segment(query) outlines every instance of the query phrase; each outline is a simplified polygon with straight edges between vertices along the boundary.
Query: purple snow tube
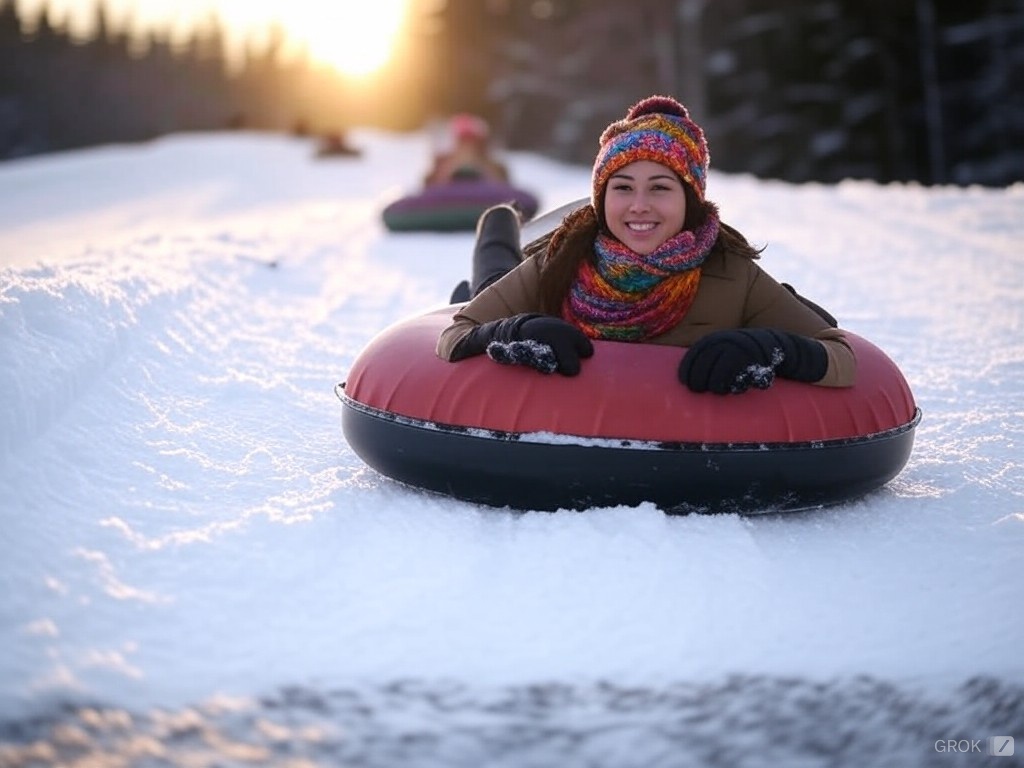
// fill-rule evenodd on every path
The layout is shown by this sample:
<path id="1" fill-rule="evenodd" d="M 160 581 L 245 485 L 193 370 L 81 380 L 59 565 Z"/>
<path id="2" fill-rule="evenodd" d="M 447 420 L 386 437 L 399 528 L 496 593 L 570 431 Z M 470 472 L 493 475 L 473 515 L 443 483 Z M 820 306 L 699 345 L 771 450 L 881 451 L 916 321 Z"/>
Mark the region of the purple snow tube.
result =
<path id="1" fill-rule="evenodd" d="M 438 231 L 442 232 L 473 231 L 481 214 L 490 206 L 506 203 L 516 206 L 522 213 L 524 220 L 528 220 L 535 215 L 539 206 L 538 199 L 530 192 L 503 182 L 475 179 L 471 180 L 456 180 L 448 183 L 428 186 L 418 193 L 406 196 L 391 203 L 383 211 L 383 222 L 390 231 Z"/>

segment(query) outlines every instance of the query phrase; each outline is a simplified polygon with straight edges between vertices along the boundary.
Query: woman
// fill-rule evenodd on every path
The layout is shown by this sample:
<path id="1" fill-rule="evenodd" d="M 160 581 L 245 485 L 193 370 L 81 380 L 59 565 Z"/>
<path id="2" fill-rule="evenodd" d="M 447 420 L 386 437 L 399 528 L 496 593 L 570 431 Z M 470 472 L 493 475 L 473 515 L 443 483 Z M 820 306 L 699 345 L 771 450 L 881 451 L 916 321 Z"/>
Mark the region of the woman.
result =
<path id="1" fill-rule="evenodd" d="M 770 387 L 776 376 L 826 386 L 851 386 L 857 362 L 841 330 L 757 266 L 758 252 L 735 230 L 720 222 L 716 205 L 704 198 L 709 155 L 704 135 L 682 104 L 666 96 L 652 96 L 638 103 L 603 132 L 592 175 L 591 203 L 568 215 L 552 234 L 527 246 L 525 260 L 518 260 L 518 220 L 512 208 L 493 208 L 480 219 L 474 269 L 475 297 L 455 315 L 438 340 L 437 355 L 452 362 L 483 353 L 500 363 L 528 365 L 543 371 L 577 375 L 582 360 L 594 354 L 591 338 L 686 347 L 677 372 L 680 382 L 694 391 L 724 394 Z"/>

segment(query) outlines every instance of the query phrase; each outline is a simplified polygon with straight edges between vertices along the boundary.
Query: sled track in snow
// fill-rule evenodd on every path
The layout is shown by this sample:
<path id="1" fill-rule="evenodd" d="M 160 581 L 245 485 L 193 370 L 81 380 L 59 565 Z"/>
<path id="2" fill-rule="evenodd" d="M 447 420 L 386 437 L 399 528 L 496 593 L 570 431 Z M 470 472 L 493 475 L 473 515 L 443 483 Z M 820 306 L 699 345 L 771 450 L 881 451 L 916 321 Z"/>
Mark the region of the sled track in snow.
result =
<path id="1" fill-rule="evenodd" d="M 822 684 L 794 678 L 738 676 L 707 684 L 678 684 L 660 688 L 547 684 L 483 690 L 460 684 L 405 681 L 369 688 L 286 687 L 258 700 L 216 700 L 180 709 L 136 713 L 102 706 L 63 703 L 35 716 L 0 723 L 0 767 L 21 768 L 39 764 L 157 766 L 289 765 L 428 768 L 556 766 L 658 767 L 663 766 L 727 766 L 735 768 L 766 766 L 963 766 L 985 764 L 989 736 L 1024 734 L 1024 687 L 989 678 L 973 678 L 942 696 L 864 676 Z M 951 740 L 979 752 L 937 751 L 936 744 Z"/>

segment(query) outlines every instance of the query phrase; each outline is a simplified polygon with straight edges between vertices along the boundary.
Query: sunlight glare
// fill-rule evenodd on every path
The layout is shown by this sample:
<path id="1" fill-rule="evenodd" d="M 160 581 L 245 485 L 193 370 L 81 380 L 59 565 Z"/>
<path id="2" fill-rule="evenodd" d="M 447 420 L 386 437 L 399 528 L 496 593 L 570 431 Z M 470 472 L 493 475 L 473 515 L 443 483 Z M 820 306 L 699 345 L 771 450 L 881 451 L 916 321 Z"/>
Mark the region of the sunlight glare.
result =
<path id="1" fill-rule="evenodd" d="M 82 38 L 93 32 L 97 3 L 102 2 L 112 20 L 118 24 L 129 24 L 137 34 L 152 29 L 170 29 L 172 40 L 186 40 L 197 26 L 215 15 L 226 25 L 229 57 L 236 58 L 249 40 L 266 42 L 270 28 L 278 24 L 285 34 L 286 48 L 293 51 L 304 48 L 312 59 L 334 68 L 343 75 L 358 78 L 369 76 L 387 64 L 395 50 L 410 0 L 371 0 L 357 3 L 352 0 L 290 0 L 287 4 L 276 0 L 14 0 L 19 16 L 33 19 L 45 9 L 53 23 L 67 26 Z"/>
<path id="2" fill-rule="evenodd" d="M 345 76 L 360 77 L 370 75 L 385 65 L 392 55 L 400 29 L 404 21 L 408 0 L 374 0 L 365 3 L 331 0 L 293 0 L 285 6 L 275 0 L 247 0 L 240 2 L 222 0 L 218 3 L 228 23 L 251 27 L 279 23 L 293 42 L 306 48 L 312 58 L 335 69 Z"/>

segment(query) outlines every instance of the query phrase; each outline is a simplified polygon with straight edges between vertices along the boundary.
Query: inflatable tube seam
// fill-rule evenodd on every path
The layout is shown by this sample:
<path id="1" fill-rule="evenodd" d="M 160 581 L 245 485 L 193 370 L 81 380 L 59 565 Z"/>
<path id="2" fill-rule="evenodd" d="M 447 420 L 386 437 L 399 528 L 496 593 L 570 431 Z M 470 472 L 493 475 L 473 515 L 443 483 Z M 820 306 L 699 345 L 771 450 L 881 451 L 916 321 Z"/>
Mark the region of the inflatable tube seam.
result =
<path id="1" fill-rule="evenodd" d="M 510 432 L 423 420 L 376 408 L 354 400 L 344 393 L 344 384 L 335 389 L 337 395 L 344 405 L 374 418 L 416 428 L 439 432 L 474 436 L 497 441 L 549 444 L 556 445 L 565 444 L 596 447 L 611 447 L 638 450 L 680 451 L 701 452 L 774 451 L 786 449 L 809 449 L 846 446 L 889 439 L 916 428 L 922 417 L 921 409 L 916 407 L 911 421 L 886 430 L 843 438 L 803 441 L 741 442 L 704 442 L 648 441 L 629 438 L 576 436 L 552 431 L 524 432 Z"/>

